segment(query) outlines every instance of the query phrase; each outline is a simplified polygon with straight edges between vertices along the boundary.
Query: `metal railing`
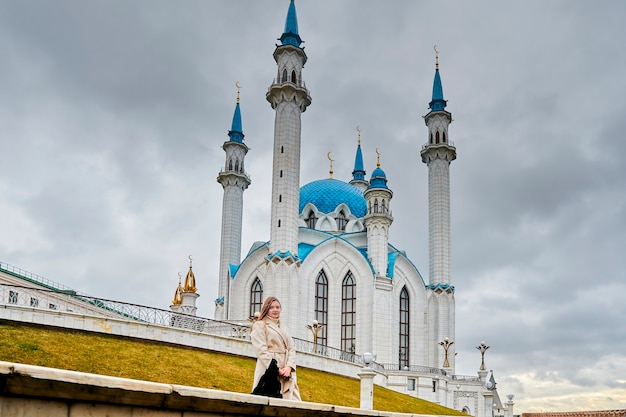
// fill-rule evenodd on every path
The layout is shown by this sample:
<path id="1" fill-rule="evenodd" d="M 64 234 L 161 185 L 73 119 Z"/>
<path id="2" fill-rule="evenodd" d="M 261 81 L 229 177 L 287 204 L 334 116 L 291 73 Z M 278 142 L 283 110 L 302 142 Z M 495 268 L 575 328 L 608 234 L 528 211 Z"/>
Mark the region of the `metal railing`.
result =
<path id="1" fill-rule="evenodd" d="M 16 276 L 41 285 L 52 290 L 54 290 L 76 294 L 77 292 L 71 288 L 55 282 L 43 277 L 6 263 L 1 261 L 0 262 L 0 271 L 8 273 L 11 275 Z"/>
<path id="2" fill-rule="evenodd" d="M 398 371 L 413 372 L 418 373 L 439 375 L 446 376 L 447 374 L 445 370 L 443 369 L 431 367 L 416 365 L 402 366 L 398 364 L 392 364 L 386 363 L 381 365 L 385 371 Z"/>
<path id="3" fill-rule="evenodd" d="M 104 315 L 108 317 L 140 322 L 150 324 L 172 327 L 215 335 L 250 340 L 250 321 L 223 321 L 199 317 L 156 308 L 93 297 L 81 294 L 76 294 L 5 284 L 0 284 L 0 305 L 9 305 L 90 315 Z M 295 350 L 316 354 L 330 358 L 356 363 L 363 363 L 361 356 L 335 348 L 321 345 L 302 339 L 294 338 Z"/>

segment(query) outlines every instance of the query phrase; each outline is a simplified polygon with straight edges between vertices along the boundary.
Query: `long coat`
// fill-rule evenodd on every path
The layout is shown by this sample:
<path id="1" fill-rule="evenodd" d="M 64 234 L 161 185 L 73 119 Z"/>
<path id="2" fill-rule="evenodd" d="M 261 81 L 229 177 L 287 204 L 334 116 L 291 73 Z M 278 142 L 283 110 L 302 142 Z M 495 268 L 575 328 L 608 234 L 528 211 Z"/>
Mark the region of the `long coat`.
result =
<path id="1" fill-rule="evenodd" d="M 301 400 L 296 377 L 296 353 L 292 339 L 289 334 L 288 330 L 284 324 L 279 325 L 268 319 L 258 321 L 253 324 L 251 332 L 251 340 L 257 356 L 257 361 L 254 375 L 253 390 L 257 385 L 262 375 L 264 374 L 271 362 L 272 358 L 276 359 L 279 369 L 289 365 L 292 369 L 291 377 L 287 379 L 279 377 L 283 399 L 295 400 L 299 401 Z"/>

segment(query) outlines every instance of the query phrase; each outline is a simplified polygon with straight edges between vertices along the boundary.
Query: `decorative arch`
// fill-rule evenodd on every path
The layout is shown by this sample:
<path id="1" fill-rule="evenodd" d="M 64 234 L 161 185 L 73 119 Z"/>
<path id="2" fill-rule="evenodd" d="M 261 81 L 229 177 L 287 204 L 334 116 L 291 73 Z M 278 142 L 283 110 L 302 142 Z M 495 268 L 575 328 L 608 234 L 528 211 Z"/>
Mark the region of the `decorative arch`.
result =
<path id="1" fill-rule="evenodd" d="M 346 226 L 348 222 L 348 219 L 345 214 L 343 210 L 341 210 L 338 214 L 335 220 L 336 220 L 338 230 L 343 231 L 345 231 Z"/>
<path id="2" fill-rule="evenodd" d="M 257 276 L 253 282 L 251 286 L 250 293 L 250 303 L 249 316 L 253 317 L 256 312 L 260 312 L 262 307 L 263 299 L 263 286 L 259 278 Z"/>
<path id="3" fill-rule="evenodd" d="M 324 270 L 322 269 L 317 276 L 315 283 L 315 319 L 319 324 L 323 326 L 318 335 L 317 343 L 322 346 L 327 346 L 327 337 L 328 315 L 328 280 Z"/>
<path id="4" fill-rule="evenodd" d="M 315 228 L 315 226 L 317 219 L 313 210 L 310 210 L 310 211 L 307 218 L 306 219 L 306 224 L 308 228 L 313 229 Z"/>
<path id="5" fill-rule="evenodd" d="M 341 318 L 341 350 L 346 352 L 355 353 L 356 343 L 356 325 L 355 321 L 356 315 L 356 282 L 354 276 L 349 270 L 342 282 Z"/>
<path id="6" fill-rule="evenodd" d="M 408 367 L 410 363 L 410 359 L 409 355 L 410 349 L 410 297 L 405 285 L 400 292 L 399 307 L 399 361 L 400 369 L 404 369 L 404 367 Z"/>

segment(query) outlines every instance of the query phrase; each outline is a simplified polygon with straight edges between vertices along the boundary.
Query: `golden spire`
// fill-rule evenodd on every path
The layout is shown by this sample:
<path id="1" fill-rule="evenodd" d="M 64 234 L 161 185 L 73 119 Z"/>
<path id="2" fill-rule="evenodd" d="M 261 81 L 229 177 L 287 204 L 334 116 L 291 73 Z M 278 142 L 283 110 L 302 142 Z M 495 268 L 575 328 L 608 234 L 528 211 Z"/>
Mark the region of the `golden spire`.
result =
<path id="1" fill-rule="evenodd" d="M 331 159 L 331 154 L 330 150 L 327 154 L 327 157 L 330 162 L 330 170 L 329 168 L 330 179 L 334 178 L 333 177 L 333 167 L 332 165 L 333 159 Z"/>
<path id="2" fill-rule="evenodd" d="M 192 270 L 192 258 L 190 254 L 189 256 L 190 264 L 188 273 L 187 274 L 185 281 L 184 290 L 186 292 L 191 292 L 195 293 L 197 289 L 196 286 L 195 281 L 195 277 Z"/>
<path id="3" fill-rule="evenodd" d="M 179 279 L 178 286 L 175 292 L 174 298 L 172 302 L 173 305 L 181 305 L 182 303 L 182 293 L 183 289 L 181 285 L 181 275 L 182 275 L 179 271 L 178 276 L 179 274 Z"/>
<path id="4" fill-rule="evenodd" d="M 377 158 L 377 166 L 379 169 L 380 165 L 380 153 L 378 149 L 379 148 L 376 148 Z"/>
<path id="5" fill-rule="evenodd" d="M 438 54 L 437 45 L 434 45 L 434 50 L 436 54 L 436 70 L 440 69 L 439 68 L 438 58 Z"/>
<path id="6" fill-rule="evenodd" d="M 358 133 L 358 145 L 359 147 L 361 143 L 360 132 L 361 134 L 360 125 L 359 127 L 357 124 L 356 129 Z"/>
<path id="7" fill-rule="evenodd" d="M 240 88 L 239 81 L 236 81 L 235 85 L 237 89 L 237 104 L 241 103 L 240 102 Z"/>

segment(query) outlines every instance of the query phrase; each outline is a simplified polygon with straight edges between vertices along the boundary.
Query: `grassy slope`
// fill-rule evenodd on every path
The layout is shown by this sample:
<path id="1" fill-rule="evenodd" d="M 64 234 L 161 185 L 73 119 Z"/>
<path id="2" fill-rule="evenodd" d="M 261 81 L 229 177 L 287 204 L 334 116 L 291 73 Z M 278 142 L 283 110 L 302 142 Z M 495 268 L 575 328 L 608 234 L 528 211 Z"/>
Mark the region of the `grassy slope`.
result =
<path id="1" fill-rule="evenodd" d="M 0 321 L 0 360 L 105 375 L 164 383 L 175 384 L 244 393 L 250 393 L 255 359 L 220 353 L 112 336 L 38 327 Z M 359 407 L 359 380 L 304 368 L 298 368 L 298 381 L 304 401 L 355 407 Z M 466 415 L 457 411 L 433 403 L 375 386 L 374 395 L 374 408 L 378 410 L 423 414 Z"/>

